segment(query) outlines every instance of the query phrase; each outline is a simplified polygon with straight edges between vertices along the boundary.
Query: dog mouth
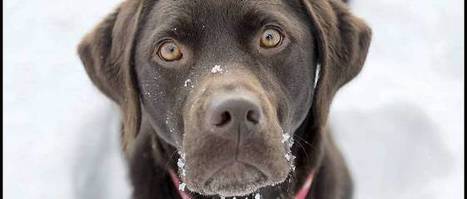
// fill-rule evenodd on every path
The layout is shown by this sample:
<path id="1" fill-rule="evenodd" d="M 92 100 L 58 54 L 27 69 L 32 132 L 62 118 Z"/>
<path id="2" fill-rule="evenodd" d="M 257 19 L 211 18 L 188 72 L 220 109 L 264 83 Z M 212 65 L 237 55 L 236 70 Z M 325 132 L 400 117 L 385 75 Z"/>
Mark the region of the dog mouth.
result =
<path id="1" fill-rule="evenodd" d="M 217 194 L 225 197 L 238 196 L 242 196 L 250 194 L 256 191 L 260 188 L 270 185 L 267 175 L 255 166 L 242 162 L 237 161 L 226 164 L 216 171 L 206 180 L 204 184 L 205 190 L 207 194 Z"/>

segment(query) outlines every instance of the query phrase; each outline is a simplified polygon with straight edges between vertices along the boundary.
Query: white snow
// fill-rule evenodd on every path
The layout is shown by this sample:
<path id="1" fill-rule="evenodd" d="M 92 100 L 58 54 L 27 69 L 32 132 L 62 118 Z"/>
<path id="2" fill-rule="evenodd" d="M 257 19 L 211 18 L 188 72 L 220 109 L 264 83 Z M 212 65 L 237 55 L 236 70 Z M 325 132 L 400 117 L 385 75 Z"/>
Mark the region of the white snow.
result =
<path id="1" fill-rule="evenodd" d="M 181 191 L 185 191 L 186 185 L 185 183 L 181 183 L 179 186 L 179 190 Z"/>
<path id="2" fill-rule="evenodd" d="M 179 171 L 180 172 L 182 176 L 186 176 L 185 161 L 183 158 L 179 158 L 177 162 L 177 164 Z"/>
<path id="3" fill-rule="evenodd" d="M 290 138 L 290 134 L 289 133 L 285 133 L 285 135 L 284 133 L 281 141 L 283 143 L 287 142 Z"/>
<path id="4" fill-rule="evenodd" d="M 191 79 L 187 79 L 186 81 L 185 79 L 184 86 L 185 87 L 194 88 L 194 87 L 193 83 Z"/>
<path id="5" fill-rule="evenodd" d="M 281 142 L 286 145 L 284 157 L 288 162 L 292 172 L 295 170 L 295 161 L 294 161 L 296 157 L 292 154 L 291 149 L 294 143 L 294 140 L 289 133 L 283 133 L 282 136 Z"/>
<path id="6" fill-rule="evenodd" d="M 254 199 L 261 199 L 261 197 L 260 193 L 256 193 L 254 197 Z"/>
<path id="7" fill-rule="evenodd" d="M 180 153 L 179 151 L 180 156 L 184 161 L 185 158 L 185 153 Z"/>
<path id="8" fill-rule="evenodd" d="M 177 163 L 177 165 L 179 168 L 183 168 L 185 164 L 184 163 L 183 159 L 180 158 Z"/>
<path id="9" fill-rule="evenodd" d="M 344 153 L 356 182 L 356 198 L 361 199 L 430 199 L 463 198 L 464 162 L 464 129 L 463 125 L 464 115 L 464 85 L 464 48 L 463 1 L 451 0 L 442 1 L 434 0 L 379 0 L 371 1 L 355 0 L 352 10 L 369 22 L 374 32 L 373 41 L 366 64 L 361 74 L 352 82 L 337 94 L 333 106 L 330 120 L 337 141 Z"/>
<path id="10" fill-rule="evenodd" d="M 211 73 L 215 73 L 213 74 L 218 73 L 222 73 L 223 72 L 223 68 L 222 70 L 221 65 L 216 65 L 211 69 Z"/>
<path id="11" fill-rule="evenodd" d="M 370 23 L 375 33 L 367 62 L 361 74 L 337 94 L 331 110 L 330 121 L 337 143 L 341 148 L 350 167 L 356 183 L 356 199 L 430 199 L 463 198 L 464 172 L 464 141 L 463 112 L 464 50 L 463 1 L 457 0 L 377 0 L 371 1 L 353 0 L 352 10 Z M 108 198 L 117 199 L 129 198 L 131 191 L 127 178 L 126 166 L 120 153 L 118 111 L 90 82 L 76 53 L 76 46 L 85 33 L 89 31 L 121 1 L 113 0 L 47 0 L 26 1 L 8 0 L 4 2 L 4 103 L 4 190 L 3 197 L 12 199 L 35 198 Z M 220 65 L 214 68 L 215 73 L 223 71 Z"/>
<path id="12" fill-rule="evenodd" d="M 117 1 L 111 0 L 94 1 L 90 0 L 77 1 L 71 0 L 30 1 L 8 0 L 4 2 L 4 42 L 4 113 L 4 168 L 4 190 L 3 197 L 14 199 L 41 198 L 58 198 L 62 199 L 79 198 L 107 198 L 124 199 L 129 198 L 131 192 L 123 159 L 119 149 L 118 112 L 111 104 L 91 83 L 76 53 L 76 46 L 85 33 L 91 30 L 96 23 L 116 6 Z"/>
<path id="13" fill-rule="evenodd" d="M 291 157 L 290 154 L 286 153 L 285 156 L 286 160 L 289 161 L 290 161 Z"/>

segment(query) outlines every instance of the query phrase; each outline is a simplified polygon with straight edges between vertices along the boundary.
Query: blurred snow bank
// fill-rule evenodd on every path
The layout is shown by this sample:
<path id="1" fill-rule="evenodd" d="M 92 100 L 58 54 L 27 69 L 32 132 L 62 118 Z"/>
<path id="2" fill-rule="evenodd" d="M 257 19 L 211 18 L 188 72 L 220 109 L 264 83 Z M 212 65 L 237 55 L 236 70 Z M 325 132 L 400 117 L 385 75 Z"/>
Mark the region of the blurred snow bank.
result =
<path id="1" fill-rule="evenodd" d="M 356 15 L 363 17 L 373 29 L 374 34 L 367 62 L 361 74 L 352 82 L 338 93 L 332 107 L 331 122 L 338 141 L 350 165 L 357 183 L 357 199 L 391 198 L 414 199 L 463 198 L 464 172 L 464 101 L 464 38 L 464 2 L 455 0 L 438 1 L 434 0 L 382 0 L 372 1 L 354 0 L 351 8 Z"/>
<path id="2" fill-rule="evenodd" d="M 442 132 L 434 124 L 424 111 L 413 105 L 400 102 L 391 104 L 368 112 L 350 111 L 337 111 L 332 118 L 332 124 L 335 137 L 337 137 L 342 150 L 353 172 L 357 188 L 357 198 L 401 199 L 444 198 L 458 198 L 456 197 L 446 197 L 446 192 L 456 193 L 460 189 L 454 182 L 459 176 L 453 175 L 454 163 L 453 156 L 443 144 L 440 136 Z M 432 184 L 437 186 L 437 189 L 433 189 Z M 443 184 L 449 180 L 449 185 Z"/>
<path id="3" fill-rule="evenodd" d="M 20 199 L 43 198 L 52 199 L 91 198 L 128 198 L 130 191 L 123 162 L 118 145 L 118 116 L 111 104 L 91 83 L 85 72 L 83 67 L 77 56 L 76 47 L 81 37 L 118 4 L 116 0 L 102 0 L 98 1 L 88 0 L 77 1 L 69 0 L 30 1 L 20 0 L 9 0 L 5 2 L 4 61 L 4 141 L 4 197 L 10 199 Z"/>
<path id="4" fill-rule="evenodd" d="M 77 142 L 77 147 L 72 151 L 77 157 L 73 160 L 72 171 L 72 184 L 75 192 L 74 195 L 76 199 L 86 198 L 87 199 L 100 199 L 104 198 L 119 199 L 129 198 L 131 191 L 130 185 L 127 180 L 128 179 L 125 161 L 122 152 L 119 150 L 121 146 L 120 134 L 121 124 L 119 114 L 115 111 L 118 107 L 115 107 L 111 110 L 105 110 L 102 118 L 92 118 L 82 128 L 78 130 L 82 134 L 79 142 Z"/>

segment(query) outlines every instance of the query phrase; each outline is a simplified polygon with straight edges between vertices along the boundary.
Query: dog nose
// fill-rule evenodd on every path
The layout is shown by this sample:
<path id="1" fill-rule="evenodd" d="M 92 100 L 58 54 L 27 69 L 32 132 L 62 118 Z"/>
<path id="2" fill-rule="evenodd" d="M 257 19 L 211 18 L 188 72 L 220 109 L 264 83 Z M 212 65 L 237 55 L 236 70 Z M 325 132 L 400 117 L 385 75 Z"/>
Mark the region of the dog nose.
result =
<path id="1" fill-rule="evenodd" d="M 235 132 L 240 131 L 240 133 L 244 133 L 241 131 L 253 131 L 260 122 L 262 118 L 261 109 L 255 97 L 246 95 L 242 96 L 217 96 L 212 98 L 207 108 L 206 117 L 207 115 L 207 128 L 214 132 L 225 133 L 236 135 Z"/>

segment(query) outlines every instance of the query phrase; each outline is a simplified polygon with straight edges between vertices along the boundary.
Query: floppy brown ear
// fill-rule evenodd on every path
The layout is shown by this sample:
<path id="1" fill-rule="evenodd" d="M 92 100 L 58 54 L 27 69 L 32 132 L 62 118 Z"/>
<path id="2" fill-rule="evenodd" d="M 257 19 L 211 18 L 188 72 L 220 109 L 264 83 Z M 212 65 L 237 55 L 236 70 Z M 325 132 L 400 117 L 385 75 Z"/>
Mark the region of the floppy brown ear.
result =
<path id="1" fill-rule="evenodd" d="M 78 54 L 85 67 L 87 73 L 94 84 L 106 95 L 114 101 L 120 106 L 123 116 L 123 128 L 122 141 L 125 153 L 133 141 L 139 129 L 140 117 L 140 107 L 138 91 L 135 82 L 135 78 L 133 68 L 132 54 L 135 35 L 137 32 L 139 20 L 143 7 L 143 3 L 139 0 L 127 0 L 118 7 L 115 12 L 111 13 L 88 34 L 81 41 L 78 48 Z"/>
<path id="2" fill-rule="evenodd" d="M 352 15 L 345 4 L 340 0 L 302 0 L 314 27 L 312 27 L 318 51 L 319 75 L 312 107 L 312 118 L 313 128 L 321 132 L 326 125 L 328 115 L 331 102 L 337 90 L 356 76 L 361 70 L 367 55 L 371 38 L 371 29 L 360 19 Z"/>

